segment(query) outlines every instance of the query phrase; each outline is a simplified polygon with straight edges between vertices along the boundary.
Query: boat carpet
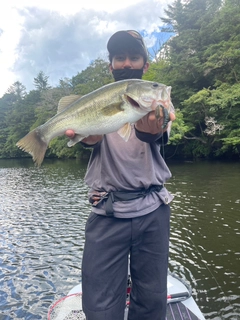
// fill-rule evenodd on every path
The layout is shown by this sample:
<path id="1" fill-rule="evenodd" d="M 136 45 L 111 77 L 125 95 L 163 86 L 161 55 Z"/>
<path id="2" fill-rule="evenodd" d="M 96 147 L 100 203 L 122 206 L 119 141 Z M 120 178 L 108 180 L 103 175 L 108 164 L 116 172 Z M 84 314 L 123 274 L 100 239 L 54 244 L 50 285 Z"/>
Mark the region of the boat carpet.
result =
<path id="1" fill-rule="evenodd" d="M 192 313 L 187 307 L 180 302 L 175 302 L 177 303 L 169 303 L 167 307 L 167 313 L 166 320 L 199 320 L 197 316 Z"/>

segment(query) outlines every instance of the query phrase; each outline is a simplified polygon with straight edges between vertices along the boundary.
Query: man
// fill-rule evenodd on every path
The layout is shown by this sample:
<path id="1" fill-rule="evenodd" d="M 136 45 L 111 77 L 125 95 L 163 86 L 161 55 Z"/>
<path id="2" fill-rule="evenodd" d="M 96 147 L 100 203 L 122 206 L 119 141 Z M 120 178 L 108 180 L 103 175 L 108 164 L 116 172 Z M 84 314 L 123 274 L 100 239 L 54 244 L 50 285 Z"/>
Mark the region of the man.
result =
<path id="1" fill-rule="evenodd" d="M 123 320 L 126 298 L 127 277 L 129 256 L 132 285 L 128 320 L 165 320 L 166 311 L 169 240 L 170 204 L 172 197 L 163 185 L 170 178 L 171 174 L 160 154 L 160 144 L 166 144 L 168 137 L 167 128 L 162 129 L 163 119 L 155 119 L 155 112 L 151 112 L 132 126 L 130 139 L 126 142 L 116 133 L 112 133 L 102 136 L 91 136 L 84 139 L 83 144 L 92 149 L 85 180 L 90 189 L 89 197 L 92 204 L 92 211 L 86 224 L 85 237 L 85 244 L 82 267 L 83 307 L 87 320 Z M 115 32 L 108 42 L 107 47 L 109 52 L 110 68 L 115 81 L 142 77 L 149 67 L 147 51 L 140 33 L 133 30 Z M 71 130 L 67 130 L 66 135 L 71 138 L 75 133 Z M 170 113 L 170 121 L 175 119 L 174 113 Z"/>

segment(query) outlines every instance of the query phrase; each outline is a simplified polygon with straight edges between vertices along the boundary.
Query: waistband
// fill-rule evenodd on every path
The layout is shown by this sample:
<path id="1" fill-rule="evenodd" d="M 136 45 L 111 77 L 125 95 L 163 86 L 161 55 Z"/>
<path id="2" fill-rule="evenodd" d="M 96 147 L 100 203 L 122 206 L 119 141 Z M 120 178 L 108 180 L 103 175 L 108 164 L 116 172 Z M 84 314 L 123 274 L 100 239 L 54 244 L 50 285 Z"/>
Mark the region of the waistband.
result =
<path id="1" fill-rule="evenodd" d="M 133 200 L 144 197 L 152 192 L 160 192 L 163 187 L 163 185 L 153 185 L 148 188 L 149 189 L 144 189 L 144 188 L 134 191 L 117 191 L 109 192 L 106 196 L 105 194 L 104 199 L 106 199 L 106 205 L 105 209 L 106 211 L 106 215 L 110 216 L 113 215 L 113 203 L 116 201 L 126 201 Z"/>

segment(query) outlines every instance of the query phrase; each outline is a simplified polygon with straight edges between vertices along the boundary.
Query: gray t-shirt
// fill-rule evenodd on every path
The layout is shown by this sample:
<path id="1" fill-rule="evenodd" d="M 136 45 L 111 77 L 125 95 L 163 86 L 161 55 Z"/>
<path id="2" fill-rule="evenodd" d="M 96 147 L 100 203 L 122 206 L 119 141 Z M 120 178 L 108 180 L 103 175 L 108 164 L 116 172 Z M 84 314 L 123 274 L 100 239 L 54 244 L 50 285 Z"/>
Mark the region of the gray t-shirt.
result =
<path id="1" fill-rule="evenodd" d="M 85 177 L 85 182 L 90 188 L 90 194 L 95 191 L 133 191 L 144 188 L 147 189 L 152 185 L 162 185 L 172 176 L 165 162 L 160 153 L 160 145 L 169 138 L 166 132 L 161 139 L 160 135 L 152 135 L 138 132 L 132 124 L 131 134 L 129 139 L 126 143 L 116 132 L 104 135 L 102 141 L 94 145 Z M 133 200 L 113 202 L 114 216 L 120 218 L 131 218 L 147 214 L 155 210 L 163 203 L 167 204 L 172 201 L 173 197 L 165 187 L 159 192 L 155 191 L 144 197 Z M 98 214 L 105 214 L 105 200 L 96 207 L 93 206 L 92 211 Z"/>

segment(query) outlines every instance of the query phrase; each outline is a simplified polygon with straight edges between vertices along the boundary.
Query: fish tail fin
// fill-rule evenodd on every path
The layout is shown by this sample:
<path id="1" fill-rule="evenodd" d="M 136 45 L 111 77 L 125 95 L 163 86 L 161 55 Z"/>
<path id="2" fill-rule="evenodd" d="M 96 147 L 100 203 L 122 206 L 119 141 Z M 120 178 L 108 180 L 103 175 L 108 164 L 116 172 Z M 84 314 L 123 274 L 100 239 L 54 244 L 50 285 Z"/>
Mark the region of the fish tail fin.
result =
<path id="1" fill-rule="evenodd" d="M 38 129 L 36 129 L 32 131 L 28 133 L 28 134 L 18 141 L 16 145 L 22 150 L 29 153 L 32 157 L 35 164 L 36 164 L 39 168 L 43 160 L 47 149 L 48 143 L 42 139 L 42 137 Z"/>

